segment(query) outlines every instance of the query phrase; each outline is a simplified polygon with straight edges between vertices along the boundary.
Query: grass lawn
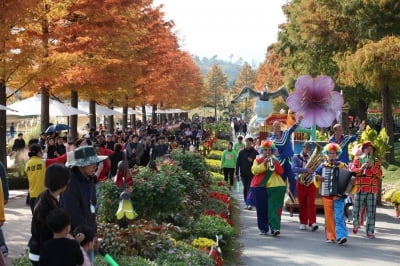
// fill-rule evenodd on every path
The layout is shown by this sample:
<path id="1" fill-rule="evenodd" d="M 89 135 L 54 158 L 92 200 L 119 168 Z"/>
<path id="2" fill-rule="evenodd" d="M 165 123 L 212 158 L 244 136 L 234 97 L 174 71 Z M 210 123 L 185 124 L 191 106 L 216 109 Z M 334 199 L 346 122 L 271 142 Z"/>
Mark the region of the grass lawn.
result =
<path id="1" fill-rule="evenodd" d="M 400 142 L 396 142 L 395 145 L 395 160 L 396 160 L 395 164 L 391 164 L 386 168 L 383 169 L 383 174 L 384 176 L 383 183 L 393 186 L 399 187 L 400 189 Z"/>

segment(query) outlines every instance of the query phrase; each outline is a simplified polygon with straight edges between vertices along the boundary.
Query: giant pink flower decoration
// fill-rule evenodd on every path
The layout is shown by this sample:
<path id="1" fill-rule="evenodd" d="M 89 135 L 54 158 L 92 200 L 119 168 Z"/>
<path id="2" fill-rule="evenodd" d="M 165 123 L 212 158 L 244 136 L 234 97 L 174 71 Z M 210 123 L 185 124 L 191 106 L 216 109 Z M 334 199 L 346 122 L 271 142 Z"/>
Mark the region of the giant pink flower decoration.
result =
<path id="1" fill-rule="evenodd" d="M 314 79 L 308 75 L 298 77 L 295 86 L 295 91 L 288 96 L 286 103 L 293 112 L 296 112 L 296 116 L 303 116 L 300 126 L 308 129 L 314 125 L 321 127 L 329 127 L 334 120 L 338 111 L 340 111 L 344 102 L 342 95 L 338 92 L 334 90 L 335 85 L 331 77 L 324 75 L 319 76 Z"/>

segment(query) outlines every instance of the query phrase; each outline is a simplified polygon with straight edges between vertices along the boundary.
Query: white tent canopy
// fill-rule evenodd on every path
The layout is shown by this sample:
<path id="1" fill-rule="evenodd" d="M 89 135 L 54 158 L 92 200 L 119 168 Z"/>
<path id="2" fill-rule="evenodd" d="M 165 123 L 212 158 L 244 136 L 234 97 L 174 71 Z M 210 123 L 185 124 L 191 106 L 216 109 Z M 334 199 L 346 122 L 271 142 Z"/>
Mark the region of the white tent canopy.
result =
<path id="1" fill-rule="evenodd" d="M 6 107 L 10 109 L 16 110 L 18 112 L 7 110 L 7 115 L 28 116 L 37 116 L 41 115 L 41 95 L 36 95 L 31 97 L 14 103 Z M 49 98 L 49 113 L 50 117 L 64 116 L 79 115 L 88 115 L 88 113 L 55 100 Z"/>
<path id="2" fill-rule="evenodd" d="M 96 115 L 102 115 L 106 116 L 119 115 L 123 113 L 104 106 L 100 105 L 96 103 L 96 107 L 95 105 L 96 111 Z M 78 108 L 85 111 L 85 112 L 89 113 L 89 102 L 85 101 L 82 101 L 78 102 Z"/>
<path id="3" fill-rule="evenodd" d="M 140 115 L 142 114 L 140 110 L 140 113 L 139 111 L 129 107 L 127 111 L 128 114 L 130 115 L 134 114 L 136 115 Z M 122 115 L 123 111 L 123 108 L 122 107 L 118 107 L 113 110 L 120 112 Z"/>
<path id="4" fill-rule="evenodd" d="M 17 112 L 17 111 L 10 108 L 6 106 L 2 105 L 0 105 L 0 110 L 8 110 L 12 111 Z"/>

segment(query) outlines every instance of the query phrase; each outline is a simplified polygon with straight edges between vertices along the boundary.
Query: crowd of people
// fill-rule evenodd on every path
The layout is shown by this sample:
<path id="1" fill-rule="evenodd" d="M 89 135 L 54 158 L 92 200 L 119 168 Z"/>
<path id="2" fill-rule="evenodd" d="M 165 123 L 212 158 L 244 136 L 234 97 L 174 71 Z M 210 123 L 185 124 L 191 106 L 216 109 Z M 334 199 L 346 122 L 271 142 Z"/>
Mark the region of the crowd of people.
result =
<path id="1" fill-rule="evenodd" d="M 255 206 L 257 214 L 257 223 L 261 236 L 270 233 L 274 236 L 280 235 L 280 218 L 284 202 L 285 193 L 289 196 L 291 204 L 298 198 L 299 218 L 299 230 L 318 231 L 316 199 L 319 190 L 321 195 L 325 218 L 325 224 L 326 242 L 342 244 L 347 242 L 347 233 L 346 216 L 349 201 L 354 204 L 352 212 L 353 224 L 352 233 L 357 234 L 363 222 L 363 211 L 366 215 L 365 237 L 370 238 L 375 238 L 376 195 L 378 191 L 378 182 L 382 176 L 381 163 L 374 153 L 375 148 L 372 142 L 363 142 L 359 147 L 359 152 L 351 162 L 347 146 L 358 139 L 361 133 L 365 128 L 365 122 L 360 123 L 357 133 L 351 136 L 343 134 L 342 126 L 338 123 L 332 127 L 334 133 L 319 154 L 319 158 L 324 158 L 323 162 L 316 160 L 310 163 L 312 147 L 318 144 L 305 141 L 299 154 L 294 154 L 291 136 L 302 119 L 300 116 L 296 123 L 286 130 L 282 130 L 280 122 L 276 121 L 273 125 L 273 131 L 270 137 L 260 142 L 249 136 L 245 138 L 245 145 L 242 145 L 243 136 L 238 136 L 238 142 L 233 145 L 229 143 L 227 149 L 222 154 L 221 163 L 226 181 L 232 186 L 232 170 L 239 183 L 240 179 L 243 186 L 243 197 L 245 204 L 245 209 L 250 210 Z M 343 182 L 345 188 L 336 192 L 327 185 L 336 180 L 339 188 Z M 238 150 L 233 149 L 235 145 L 239 146 Z M 343 168 L 343 174 L 338 169 Z M 324 194 L 327 189 L 329 193 Z"/>
<path id="2" fill-rule="evenodd" d="M 72 143 L 68 142 L 68 134 L 58 132 L 50 134 L 42 132 L 38 138 L 30 139 L 26 144 L 23 133 L 19 133 L 15 139 L 12 148 L 12 154 L 28 149 L 28 159 L 25 165 L 25 172 L 28 178 L 29 185 L 27 203 L 30 207 L 32 212 L 31 237 L 28 244 L 29 248 L 29 259 L 33 265 L 57 265 L 61 257 L 73 265 L 93 265 L 94 250 L 98 245 L 96 234 L 97 183 L 110 179 L 114 180 L 118 186 L 122 186 L 122 175 L 118 175 L 120 162 L 126 162 L 129 167 L 154 167 L 156 160 L 165 158 L 171 151 L 180 147 L 184 150 L 196 149 L 210 134 L 203 129 L 203 121 L 210 121 L 214 118 L 186 120 L 169 127 L 154 125 L 142 126 L 136 130 L 130 129 L 123 130 L 117 127 L 115 132 L 107 132 L 106 128 L 101 125 L 97 128 L 88 128 L 76 142 Z M 8 198 L 8 190 L 4 189 L 4 198 L 0 198 L 0 225 L 4 220 L 4 204 Z M 0 247 L 3 256 L 7 256 L 8 250 L 0 226 Z M 0 163 L 0 173 L 1 179 L 6 181 L 6 172 Z M 8 188 L 7 183 L 0 187 Z"/>

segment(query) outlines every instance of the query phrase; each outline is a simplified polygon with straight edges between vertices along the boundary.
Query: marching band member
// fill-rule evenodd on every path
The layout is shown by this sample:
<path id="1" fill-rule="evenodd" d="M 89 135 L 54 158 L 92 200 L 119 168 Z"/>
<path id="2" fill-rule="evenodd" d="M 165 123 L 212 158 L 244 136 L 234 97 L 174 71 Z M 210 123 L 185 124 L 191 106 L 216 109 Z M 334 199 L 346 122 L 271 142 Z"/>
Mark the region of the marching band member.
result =
<path id="1" fill-rule="evenodd" d="M 302 151 L 294 156 L 292 160 L 293 163 L 292 168 L 293 172 L 296 174 L 297 186 L 296 185 L 298 199 L 299 203 L 299 210 L 300 230 L 306 230 L 308 224 L 313 232 L 319 228 L 316 222 L 316 207 L 315 202 L 317 190 L 313 182 L 305 184 L 299 178 L 300 174 L 307 173 L 311 175 L 315 170 L 315 168 L 308 167 L 306 168 L 307 163 L 309 162 L 311 149 L 312 147 L 311 143 L 305 142 L 302 147 Z"/>
<path id="2" fill-rule="evenodd" d="M 351 165 L 350 170 L 357 173 L 355 180 L 355 192 L 353 206 L 353 233 L 357 234 L 360 224 L 360 213 L 364 206 L 366 207 L 366 214 L 367 218 L 366 223 L 366 238 L 374 238 L 376 206 L 376 195 L 378 191 L 378 181 L 382 176 L 381 161 L 373 155 L 375 148 L 369 140 L 362 143 L 362 148 L 363 155 L 358 158 L 355 158 Z"/>
<path id="3" fill-rule="evenodd" d="M 263 142 L 260 147 L 262 150 L 262 156 L 254 160 L 253 165 L 251 169 L 254 175 L 250 185 L 254 196 L 256 207 L 258 227 L 261 235 L 266 235 L 270 227 L 272 236 L 276 236 L 280 234 L 280 230 L 281 216 L 285 192 L 286 192 L 286 185 L 281 176 L 283 172 L 283 169 L 277 158 L 272 155 L 276 147 L 273 142 L 268 140 Z"/>
<path id="4" fill-rule="evenodd" d="M 283 131 L 281 129 L 281 125 L 279 121 L 274 121 L 273 126 L 273 134 L 271 139 L 274 143 L 279 154 L 279 159 L 280 163 L 284 169 L 284 173 L 282 175 L 283 180 L 289 183 L 289 187 L 290 191 L 289 195 L 293 202 L 293 198 L 296 197 L 296 183 L 295 176 L 292 170 L 292 158 L 294 154 L 293 147 L 291 139 L 291 135 L 296 129 L 299 125 L 303 117 L 304 116 L 299 116 L 295 124 L 288 129 Z"/>
<path id="5" fill-rule="evenodd" d="M 343 244 L 347 242 L 347 238 L 348 234 L 345 221 L 344 212 L 344 199 L 339 196 L 322 196 L 323 208 L 324 206 L 325 225 L 326 243 L 334 243 Z M 342 152 L 342 151 L 339 145 L 335 143 L 329 143 L 323 148 L 323 153 L 326 157 L 326 161 L 320 164 L 316 170 L 314 174 L 314 183 L 318 189 L 324 181 L 324 177 L 322 176 L 323 168 L 327 167 L 330 168 L 337 167 L 347 169 L 347 164 L 337 160 Z"/>
<path id="6" fill-rule="evenodd" d="M 343 134 L 343 128 L 341 124 L 336 124 L 333 126 L 334 134 L 329 140 L 329 143 L 335 143 L 339 144 L 342 151 L 342 153 L 339 157 L 338 160 L 347 164 L 349 164 L 350 158 L 349 160 L 348 148 L 349 144 L 357 140 L 365 128 L 365 121 L 363 121 L 359 126 L 359 130 L 357 131 L 355 135 L 351 136 Z"/>

